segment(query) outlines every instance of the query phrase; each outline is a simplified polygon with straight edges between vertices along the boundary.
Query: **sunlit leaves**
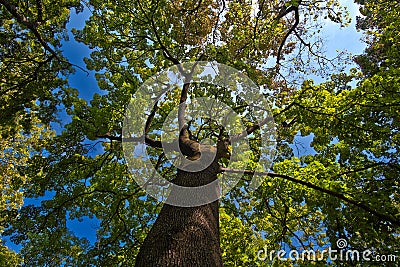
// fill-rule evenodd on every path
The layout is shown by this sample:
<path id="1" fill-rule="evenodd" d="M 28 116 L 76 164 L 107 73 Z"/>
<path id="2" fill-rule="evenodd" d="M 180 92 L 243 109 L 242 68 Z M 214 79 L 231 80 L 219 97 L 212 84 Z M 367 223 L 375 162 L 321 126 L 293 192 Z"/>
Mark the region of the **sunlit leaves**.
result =
<path id="1" fill-rule="evenodd" d="M 10 250 L 10 249 L 3 245 L 0 245 L 0 262 L 1 266 L 7 267 L 11 267 L 20 266 L 22 262 L 22 260 L 18 255 L 18 254 Z"/>
<path id="2" fill-rule="evenodd" d="M 328 19 L 344 27 L 349 21 L 348 13 L 337 1 L 124 1 L 93 1 L 86 3 L 91 12 L 83 30 L 74 32 L 76 39 L 93 48 L 90 58 L 85 59 L 88 69 L 95 70 L 100 91 L 88 99 L 79 98 L 78 90 L 70 89 L 61 77 L 71 72 L 69 67 L 45 49 L 35 35 L 20 23 L 1 6 L 0 15 L 2 26 L 0 33 L 1 136 L 0 147 L 2 176 L 0 181 L 2 214 L 0 222 L 14 242 L 24 246 L 20 254 L 28 266 L 60 265 L 85 266 L 132 266 L 139 248 L 159 209 L 157 202 L 147 197 L 128 174 L 120 142 L 122 122 L 129 100 L 141 83 L 161 69 L 184 61 L 207 60 L 225 63 L 242 71 L 263 88 L 263 93 L 273 99 L 274 115 L 279 135 L 275 163 L 271 171 L 292 177 L 366 205 L 379 212 L 399 218 L 400 209 L 399 184 L 399 104 L 398 5 L 395 1 L 362 1 L 361 13 L 368 16 L 358 21 L 358 27 L 366 31 L 366 40 L 369 46 L 364 55 L 356 59 L 363 72 L 337 73 L 320 85 L 307 80 L 299 87 L 288 85 L 295 72 L 313 74 L 326 69 L 326 60 L 318 53 L 322 47 L 318 40 L 321 28 Z M 221 242 L 226 266 L 262 266 L 266 263 L 255 258 L 259 249 L 321 249 L 335 243 L 337 238 L 346 237 L 352 247 L 387 252 L 398 250 L 399 234 L 396 226 L 354 205 L 309 186 L 280 178 L 266 177 L 259 189 L 251 195 L 248 191 L 248 174 L 221 202 Z M 12 1 L 28 20 L 37 23 L 37 30 L 58 54 L 60 42 L 66 35 L 65 27 L 71 7 L 81 8 L 79 1 Z M 190 97 L 218 97 L 241 114 L 248 110 L 249 104 L 238 98 L 234 101 L 231 88 L 220 88 L 198 83 L 189 88 Z M 176 88 L 158 102 L 157 112 L 148 130 L 149 137 L 155 138 L 169 112 L 179 103 L 181 90 Z M 67 221 L 87 218 L 96 221 L 96 239 L 92 241 L 78 237 L 67 228 Z M 259 133 L 255 132 L 250 139 L 250 149 L 235 159 L 249 158 L 248 162 L 233 164 L 235 168 L 256 170 L 259 153 Z M 276 76 L 275 62 L 279 46 L 296 19 L 292 12 L 278 19 L 289 7 L 298 7 L 302 16 L 298 27 L 282 48 L 281 77 Z M 211 120 L 190 121 L 196 139 L 214 138 L 221 128 Z M 55 137 L 48 127 L 61 103 L 72 121 Z M 176 171 L 160 155 L 160 149 L 148 149 L 153 164 L 160 160 L 158 172 L 172 181 Z M 291 146 L 299 135 L 314 137 L 310 145 L 314 152 L 295 157 Z M 2 246 L 0 254 L 9 261 L 1 265 L 13 264 L 19 259 Z M 24 196 L 35 198 L 47 196 L 40 204 L 22 206 Z M 247 114 L 242 124 L 250 127 L 253 123 L 253 114 Z M 292 262 L 273 261 L 273 266 L 291 266 Z M 312 65 L 313 57 L 321 59 L 319 66 Z M 139 103 L 145 104 L 146 98 L 137 95 Z M 311 262 L 298 262 L 308 267 Z"/>

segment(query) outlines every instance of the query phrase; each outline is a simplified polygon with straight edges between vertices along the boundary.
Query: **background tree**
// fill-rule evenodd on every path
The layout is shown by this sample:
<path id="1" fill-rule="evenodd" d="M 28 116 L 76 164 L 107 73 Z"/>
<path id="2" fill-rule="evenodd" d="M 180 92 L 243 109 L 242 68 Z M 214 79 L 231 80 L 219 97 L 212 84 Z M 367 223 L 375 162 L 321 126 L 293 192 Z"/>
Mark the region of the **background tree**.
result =
<path id="1" fill-rule="evenodd" d="M 75 31 L 75 37 L 93 49 L 90 59 L 86 59 L 88 69 L 95 71 L 102 94 L 95 94 L 89 103 L 67 90 L 64 98 L 56 93 L 64 82 L 46 71 L 71 67 L 57 53 L 57 33 L 62 32 L 61 21 L 51 34 L 44 29 L 40 38 L 24 21 L 14 7 L 23 8 L 21 3 L 2 2 L 2 16 L 7 16 L 16 26 L 2 29 L 10 44 L 19 40 L 11 31 L 16 27 L 23 27 L 22 33 L 30 35 L 20 43 L 28 47 L 32 41 L 40 52 L 42 65 L 33 61 L 27 65 L 31 71 L 22 71 L 29 78 L 36 73 L 48 78 L 50 84 L 39 83 L 52 99 L 49 103 L 56 103 L 61 97 L 72 120 L 61 133 L 41 145 L 43 156 L 30 156 L 26 168 L 18 169 L 29 179 L 21 186 L 27 196 L 34 198 L 51 192 L 52 197 L 38 205 L 26 205 L 18 210 L 18 217 L 10 218 L 5 232 L 14 242 L 23 245 L 19 255 L 27 266 L 61 265 L 88 266 L 134 266 L 139 249 L 155 220 L 161 205 L 146 194 L 130 177 L 122 155 L 121 132 L 123 117 L 131 96 L 142 82 L 164 68 L 187 61 L 208 60 L 226 64 L 244 72 L 273 100 L 273 112 L 278 134 L 277 156 L 272 170 L 265 170 L 265 180 L 256 192 L 250 194 L 246 177 L 220 202 L 221 254 L 226 266 L 245 265 L 254 266 L 267 264 L 256 258 L 258 250 L 266 246 L 268 250 L 291 249 L 312 249 L 320 251 L 328 246 L 334 247 L 338 238 L 346 238 L 351 249 L 373 249 L 375 254 L 393 254 L 398 251 L 399 223 L 398 166 L 398 84 L 396 48 L 398 7 L 395 3 L 363 1 L 363 14 L 369 14 L 372 19 L 359 20 L 359 26 L 368 31 L 370 45 L 365 54 L 357 58 L 363 72 L 354 71 L 332 75 L 330 80 L 320 85 L 307 81 L 297 87 L 293 73 L 317 73 L 330 64 L 316 48 L 320 43 L 316 36 L 324 17 L 344 25 L 349 21 L 336 1 L 159 1 L 92 1 L 86 3 L 91 15 L 82 31 Z M 173 106 L 184 100 L 184 88 L 179 88 L 160 103 L 147 129 L 149 150 L 153 160 L 167 179 L 185 183 L 187 179 L 169 165 L 158 146 L 157 130 Z M 67 220 L 89 218 L 100 220 L 96 242 L 92 244 L 68 230 Z M 317 154 L 295 158 L 290 145 L 299 131 L 304 136 L 314 134 L 312 145 Z M 216 124 L 205 122 L 189 130 L 200 139 L 221 133 Z M 218 92 L 222 100 L 240 112 L 246 112 L 249 103 L 233 103 L 228 90 Z M 252 151 L 247 172 L 251 176 L 258 154 L 257 129 L 250 143 Z M 217 88 L 191 86 L 187 92 L 189 96 L 212 96 Z M 23 116 L 30 115 L 28 102 L 37 98 L 27 92 L 28 100 L 14 103 L 6 97 L 4 101 L 20 109 Z M 54 5 L 40 11 L 40 5 L 31 4 L 26 7 L 25 17 L 52 12 Z M 22 86 L 24 82 L 11 75 L 6 80 Z M 292 261 L 282 262 L 276 259 L 269 264 L 292 266 Z M 214 203 L 211 209 L 214 226 L 218 226 Z M 311 68 L 308 60 L 316 59 L 321 64 Z M 247 117 L 244 125 L 254 127 L 254 121 Z M 47 106 L 40 101 L 34 102 L 46 112 Z M 335 265 L 350 265 L 355 263 L 333 261 Z M 25 66 L 24 59 L 14 64 L 19 68 Z M 144 245 L 141 253 L 147 255 L 149 246 Z M 354 80 L 359 82 L 354 89 L 349 84 Z M 153 261 L 167 259 L 160 254 Z M 40 128 L 31 128 L 31 133 L 40 132 Z M 307 266 L 311 263 L 298 261 L 299 265 Z M 165 226 L 168 222 L 158 219 L 158 223 Z M 374 266 L 374 262 L 362 262 L 367 266 Z M 184 260 L 174 257 L 170 263 Z M 2 70 L 12 70 L 2 63 Z M 49 43 L 47 48 L 41 38 Z"/>
<path id="2" fill-rule="evenodd" d="M 23 198 L 32 196 L 32 190 L 34 181 L 31 176 L 27 174 L 26 168 L 32 158 L 40 160 L 45 154 L 44 149 L 53 134 L 49 122 L 55 122 L 58 116 L 57 109 L 72 91 L 68 86 L 66 80 L 60 77 L 73 71 L 72 64 L 63 58 L 59 49 L 61 40 L 65 38 L 66 31 L 65 26 L 69 18 L 70 9 L 74 7 L 78 12 L 81 6 L 79 1 L 64 1 L 56 4 L 50 1 L 11 1 L 1 0 L 0 5 L 0 148 L 1 159 L 0 168 L 1 172 L 0 183 L 1 196 L 0 205 L 0 233 L 2 234 L 5 228 L 18 217 L 18 211 L 23 203 Z M 1 244 L 0 261 L 2 266 L 16 266 L 20 259 Z M 32 173 L 40 173 L 40 169 L 33 165 Z M 43 195 L 41 191 L 34 191 L 33 196 Z"/>
<path id="3" fill-rule="evenodd" d="M 25 128 L 29 129 L 29 110 L 35 110 L 42 121 L 47 123 L 55 119 L 55 113 L 60 100 L 67 90 L 66 81 L 60 77 L 72 71 L 71 64 L 64 58 L 59 50 L 61 43 L 67 36 L 65 27 L 69 17 L 70 9 L 74 7 L 78 13 L 81 9 L 80 1 L 65 1 L 56 5 L 47 1 L 11 1 L 3 0 L 0 2 L 1 40 L 0 56 L 1 60 L 0 80 L 1 90 L 1 122 L 2 126 L 7 123 L 13 125 L 20 115 L 24 115 Z"/>

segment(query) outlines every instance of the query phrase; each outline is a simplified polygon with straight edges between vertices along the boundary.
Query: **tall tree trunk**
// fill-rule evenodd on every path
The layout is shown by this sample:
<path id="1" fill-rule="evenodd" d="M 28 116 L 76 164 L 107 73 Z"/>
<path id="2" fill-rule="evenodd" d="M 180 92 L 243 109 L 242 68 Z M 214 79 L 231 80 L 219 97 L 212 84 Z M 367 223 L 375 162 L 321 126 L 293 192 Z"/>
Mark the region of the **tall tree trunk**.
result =
<path id="1" fill-rule="evenodd" d="M 161 266 L 223 266 L 220 247 L 219 224 L 219 200 L 204 205 L 195 207 L 181 207 L 164 204 L 157 219 L 141 247 L 136 260 L 136 267 Z M 217 162 L 213 162 L 208 168 L 199 172 L 186 172 L 178 169 L 177 177 L 174 181 L 176 185 L 193 187 L 207 184 L 217 179 L 217 174 L 219 170 L 219 166 Z M 214 189 L 219 192 L 219 187 Z"/>

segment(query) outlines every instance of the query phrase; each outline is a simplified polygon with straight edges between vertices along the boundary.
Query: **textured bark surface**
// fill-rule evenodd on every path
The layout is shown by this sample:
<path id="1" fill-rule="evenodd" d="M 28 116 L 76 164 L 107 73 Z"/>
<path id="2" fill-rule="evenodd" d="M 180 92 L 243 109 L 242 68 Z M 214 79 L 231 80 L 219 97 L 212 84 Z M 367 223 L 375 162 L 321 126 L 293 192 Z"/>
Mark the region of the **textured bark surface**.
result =
<path id="1" fill-rule="evenodd" d="M 157 219 L 142 245 L 136 260 L 136 267 L 161 266 L 223 266 L 220 248 L 218 201 L 215 201 L 208 204 L 196 207 L 179 207 L 166 204 L 163 206 Z M 178 171 L 177 177 L 174 181 L 175 184 L 183 186 L 199 186 L 207 184 L 215 180 L 219 169 L 218 163 L 214 162 L 206 169 L 202 171 L 194 173 Z M 215 188 L 216 192 L 220 189 Z"/>

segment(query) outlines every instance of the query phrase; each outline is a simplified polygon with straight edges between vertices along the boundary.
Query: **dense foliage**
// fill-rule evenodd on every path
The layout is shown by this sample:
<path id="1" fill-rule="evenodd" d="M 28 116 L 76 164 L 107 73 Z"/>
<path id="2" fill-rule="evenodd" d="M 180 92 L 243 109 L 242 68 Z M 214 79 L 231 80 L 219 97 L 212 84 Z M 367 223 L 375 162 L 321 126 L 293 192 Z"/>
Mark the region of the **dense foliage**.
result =
<path id="1" fill-rule="evenodd" d="M 162 204 L 151 198 L 137 185 L 128 172 L 121 145 L 122 124 L 127 104 L 142 82 L 162 69 L 180 63 L 199 60 L 216 61 L 240 70 L 253 80 L 272 103 L 278 139 L 274 164 L 257 191 L 249 193 L 247 176 L 227 195 L 221 199 L 220 218 L 222 255 L 226 266 L 306 266 L 313 265 L 354 266 L 354 261 L 325 261 L 283 261 L 276 259 L 262 261 L 256 257 L 260 249 L 275 250 L 313 250 L 319 253 L 328 247 L 337 248 L 337 239 L 344 238 L 349 243 L 345 250 L 371 251 L 376 255 L 399 255 L 400 233 L 399 155 L 400 149 L 400 101 L 399 24 L 400 6 L 394 1 L 358 1 L 362 17 L 357 18 L 357 28 L 363 30 L 367 50 L 354 58 L 358 67 L 347 72 L 341 71 L 350 62 L 341 57 L 331 60 L 324 56 L 321 28 L 330 20 L 344 27 L 352 20 L 338 1 L 296 0 L 288 1 L 202 0 L 198 1 L 162 0 L 130 1 L 44 1 L 0 0 L 0 171 L 0 233 L 22 247 L 18 254 L 0 245 L 0 266 L 133 266 L 141 244 L 154 221 Z M 72 30 L 75 39 L 91 48 L 91 55 L 85 59 L 87 71 L 94 71 L 101 91 L 86 99 L 79 97 L 78 91 L 86 88 L 69 88 L 68 77 L 75 71 L 83 71 L 62 56 L 62 42 L 68 35 L 67 23 L 71 12 L 80 12 L 85 8 L 91 12 L 82 30 Z M 165 98 L 147 132 L 155 141 L 160 138 L 157 131 L 166 116 L 179 101 L 180 90 Z M 67 227 L 70 220 L 90 220 L 98 222 L 95 242 L 78 236 Z M 171 168 L 160 149 L 154 148 L 149 151 L 161 174 L 171 181 L 176 170 Z M 296 157 L 291 147 L 300 136 L 312 136 L 311 148 L 316 152 Z M 220 100 L 244 114 L 250 103 L 234 103 L 228 89 L 219 92 Z M 206 137 L 220 130 L 214 123 L 205 122 L 192 131 L 199 137 Z M 248 172 L 255 170 L 258 152 L 257 130 L 250 141 L 251 152 Z M 193 96 L 216 96 L 215 88 L 204 89 L 195 86 L 188 91 Z M 309 79 L 298 83 L 299 77 L 328 74 L 329 78 L 319 85 Z M 364 262 L 360 259 L 362 266 L 397 266 L 394 262 Z M 61 131 L 55 131 L 55 124 L 68 121 Z M 245 125 L 251 127 L 255 122 L 248 116 Z M 69 119 L 60 118 L 64 109 Z M 26 204 L 23 199 L 37 199 Z"/>

